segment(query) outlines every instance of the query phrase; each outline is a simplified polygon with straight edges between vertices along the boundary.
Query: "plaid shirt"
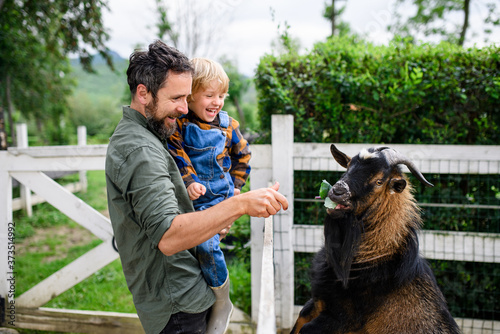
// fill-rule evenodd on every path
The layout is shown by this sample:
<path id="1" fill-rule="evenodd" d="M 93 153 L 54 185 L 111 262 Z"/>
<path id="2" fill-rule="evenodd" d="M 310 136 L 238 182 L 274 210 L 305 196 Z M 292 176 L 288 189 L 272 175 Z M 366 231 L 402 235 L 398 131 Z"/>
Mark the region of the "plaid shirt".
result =
<path id="1" fill-rule="evenodd" d="M 245 184 L 251 169 L 249 162 L 251 155 L 248 143 L 243 137 L 239 129 L 239 122 L 229 116 L 229 126 L 225 129 L 220 126 L 219 121 L 219 115 L 210 123 L 205 122 L 199 118 L 191 110 L 187 115 L 178 119 L 176 132 L 168 139 L 168 147 L 170 154 L 174 157 L 183 179 L 186 186 L 187 187 L 194 182 L 199 182 L 196 172 L 189 157 L 184 150 L 184 145 L 183 134 L 184 126 L 188 123 L 193 123 L 203 130 L 218 129 L 226 132 L 226 140 L 225 147 L 222 153 L 218 155 L 216 159 L 218 164 L 223 168 L 224 172 L 230 171 L 235 187 L 240 190 Z"/>

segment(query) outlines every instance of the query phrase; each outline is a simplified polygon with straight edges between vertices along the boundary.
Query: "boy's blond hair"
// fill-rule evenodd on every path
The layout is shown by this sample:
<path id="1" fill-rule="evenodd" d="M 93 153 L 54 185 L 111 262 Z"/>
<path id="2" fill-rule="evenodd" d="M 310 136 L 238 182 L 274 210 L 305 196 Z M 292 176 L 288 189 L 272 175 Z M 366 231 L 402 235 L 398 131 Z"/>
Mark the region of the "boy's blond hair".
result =
<path id="1" fill-rule="evenodd" d="M 222 67 L 219 63 L 209 59 L 205 58 L 194 58 L 190 60 L 194 69 L 192 86 L 191 95 L 188 96 L 188 102 L 192 101 L 192 94 L 196 93 L 200 91 L 205 90 L 209 88 L 213 81 L 217 82 L 219 86 L 217 87 L 219 91 L 227 95 L 228 90 L 229 86 L 229 78 L 226 73 Z"/>

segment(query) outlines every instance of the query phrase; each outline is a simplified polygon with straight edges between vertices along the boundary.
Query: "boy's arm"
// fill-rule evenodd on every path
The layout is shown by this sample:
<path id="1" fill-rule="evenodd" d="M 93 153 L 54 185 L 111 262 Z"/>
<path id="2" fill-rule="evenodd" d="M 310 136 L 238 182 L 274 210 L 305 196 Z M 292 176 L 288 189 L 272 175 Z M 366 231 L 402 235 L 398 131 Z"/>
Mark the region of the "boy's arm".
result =
<path id="1" fill-rule="evenodd" d="M 195 170 L 189 157 L 186 153 L 184 149 L 184 143 L 182 134 L 180 130 L 182 124 L 179 124 L 180 121 L 178 119 L 177 127 L 176 131 L 168 138 L 167 143 L 167 147 L 169 152 L 174 159 L 180 172 L 184 182 L 186 188 L 191 184 L 195 182 L 201 182 L 198 178 Z"/>
<path id="2" fill-rule="evenodd" d="M 231 128 L 232 126 L 231 139 L 231 146 L 229 149 L 229 154 L 231 158 L 231 166 L 230 173 L 233 179 L 234 184 L 236 189 L 241 189 L 245 184 L 248 178 L 251 168 L 249 164 L 249 161 L 251 157 L 251 153 L 248 142 L 243 137 L 239 129 L 239 124 L 236 120 L 232 119 Z"/>

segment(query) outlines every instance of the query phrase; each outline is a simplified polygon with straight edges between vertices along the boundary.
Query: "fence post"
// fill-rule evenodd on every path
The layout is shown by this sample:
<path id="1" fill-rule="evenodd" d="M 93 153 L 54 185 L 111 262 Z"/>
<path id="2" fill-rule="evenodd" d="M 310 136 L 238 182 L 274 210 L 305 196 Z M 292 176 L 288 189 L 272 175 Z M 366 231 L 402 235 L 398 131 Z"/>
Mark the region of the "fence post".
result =
<path id="1" fill-rule="evenodd" d="M 78 146 L 86 146 L 87 144 L 87 135 L 86 126 L 78 126 L 77 128 Z M 79 178 L 80 188 L 82 192 L 86 192 L 88 183 L 87 182 L 87 171 L 83 170 L 79 170 Z"/>
<path id="2" fill-rule="evenodd" d="M 293 221 L 293 202 L 294 198 L 293 189 L 293 119 L 293 115 L 272 115 L 272 170 L 273 182 L 277 180 L 280 184 L 280 191 L 288 200 L 289 206 L 287 211 L 281 211 L 273 218 L 274 222 L 275 282 L 277 327 L 281 329 L 291 329 L 294 321 L 293 317 L 294 303 L 294 256 L 292 235 Z"/>
<path id="3" fill-rule="evenodd" d="M 260 279 L 262 283 L 261 286 L 261 293 L 258 314 L 257 334 L 272 334 L 276 333 L 276 315 L 275 310 L 274 287 L 271 283 L 274 282 L 273 239 L 273 215 L 265 219 L 264 238 L 263 247 L 261 275 Z"/>
<path id="4" fill-rule="evenodd" d="M 14 264 L 15 246 L 14 241 L 15 229 L 12 212 L 12 180 L 8 171 L 0 168 L 0 202 L 0 292 L 0 313 L 5 316 L 0 321 L 0 326 L 4 326 L 11 321 L 15 320 L 15 306 L 14 302 L 15 282 L 15 271 Z M 5 161 L 8 157 L 8 151 L 0 151 L 0 161 Z"/>
<path id="5" fill-rule="evenodd" d="M 32 217 L 32 207 L 31 190 L 20 182 L 20 193 L 21 203 L 22 209 L 26 211 L 28 217 Z M 16 124 L 17 138 L 17 148 L 28 148 L 28 141 L 27 124 L 23 123 Z"/>
<path id="6" fill-rule="evenodd" d="M 261 288 L 262 258 L 263 252 L 264 228 L 264 218 L 250 217 L 251 225 L 251 289 L 252 309 L 251 313 L 253 322 L 257 324 L 259 311 Z M 252 153 L 250 181 L 250 190 L 268 187 L 272 179 L 271 160 L 271 150 L 270 145 L 255 145 L 251 147 Z M 274 289 L 274 282 L 268 282 L 268 284 L 273 284 Z"/>

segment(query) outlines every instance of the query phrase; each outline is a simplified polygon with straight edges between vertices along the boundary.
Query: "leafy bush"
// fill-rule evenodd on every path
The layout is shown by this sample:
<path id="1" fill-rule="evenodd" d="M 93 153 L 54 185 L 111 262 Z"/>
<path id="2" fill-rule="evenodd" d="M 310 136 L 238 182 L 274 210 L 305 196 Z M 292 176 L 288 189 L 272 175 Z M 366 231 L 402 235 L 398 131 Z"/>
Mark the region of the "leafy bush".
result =
<path id="1" fill-rule="evenodd" d="M 400 41 L 387 46 L 376 46 L 352 37 L 331 39 L 324 43 L 318 43 L 310 53 L 302 56 L 292 53 L 279 56 L 267 55 L 262 58 L 257 70 L 255 80 L 259 98 L 259 116 L 265 136 L 263 141 L 268 142 L 272 114 L 293 114 L 295 118 L 295 142 L 392 143 L 475 144 L 497 144 L 500 140 L 500 51 L 498 47 L 464 49 L 448 44 L 418 46 Z"/>

